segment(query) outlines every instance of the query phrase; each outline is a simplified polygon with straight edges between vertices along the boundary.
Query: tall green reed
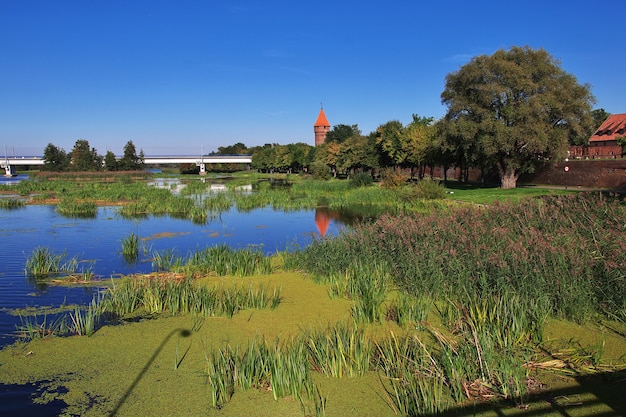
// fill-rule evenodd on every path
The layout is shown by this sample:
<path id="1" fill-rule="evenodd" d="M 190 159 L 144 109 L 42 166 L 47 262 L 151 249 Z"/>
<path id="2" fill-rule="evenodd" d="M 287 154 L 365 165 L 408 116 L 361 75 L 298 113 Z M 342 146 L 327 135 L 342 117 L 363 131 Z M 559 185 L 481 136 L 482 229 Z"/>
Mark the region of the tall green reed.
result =
<path id="1" fill-rule="evenodd" d="M 78 258 L 74 257 L 67 259 L 65 253 L 61 254 L 57 254 L 48 248 L 42 246 L 35 248 L 27 260 L 25 270 L 26 274 L 36 277 L 43 277 L 56 274 L 69 273 L 76 272 L 78 265 Z"/>

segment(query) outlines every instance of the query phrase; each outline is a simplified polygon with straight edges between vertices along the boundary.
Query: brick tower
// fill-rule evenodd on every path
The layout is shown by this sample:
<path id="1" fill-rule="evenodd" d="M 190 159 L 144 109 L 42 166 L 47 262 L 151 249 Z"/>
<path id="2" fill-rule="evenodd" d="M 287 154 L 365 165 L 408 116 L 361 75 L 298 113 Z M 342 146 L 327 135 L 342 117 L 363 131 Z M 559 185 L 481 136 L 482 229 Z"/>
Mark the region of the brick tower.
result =
<path id="1" fill-rule="evenodd" d="M 318 146 L 324 143 L 327 134 L 330 130 L 330 124 L 327 119 L 322 106 L 316 121 L 314 125 L 315 141 L 315 146 Z"/>

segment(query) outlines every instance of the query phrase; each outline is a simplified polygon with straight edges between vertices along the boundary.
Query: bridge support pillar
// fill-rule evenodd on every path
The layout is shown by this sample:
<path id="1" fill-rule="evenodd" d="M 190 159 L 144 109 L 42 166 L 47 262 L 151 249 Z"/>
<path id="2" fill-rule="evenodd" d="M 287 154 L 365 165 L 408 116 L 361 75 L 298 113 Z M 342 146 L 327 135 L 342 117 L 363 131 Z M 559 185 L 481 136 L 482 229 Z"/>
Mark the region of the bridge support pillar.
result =
<path id="1" fill-rule="evenodd" d="M 200 163 L 196 164 L 198 165 L 200 169 L 199 174 L 202 175 L 206 175 L 206 164 L 204 163 Z"/>
<path id="2" fill-rule="evenodd" d="M 11 164 L 6 163 L 5 165 L 4 163 L 5 175 L 7 177 L 12 177 L 17 175 L 16 173 L 15 166 L 9 165 Z"/>

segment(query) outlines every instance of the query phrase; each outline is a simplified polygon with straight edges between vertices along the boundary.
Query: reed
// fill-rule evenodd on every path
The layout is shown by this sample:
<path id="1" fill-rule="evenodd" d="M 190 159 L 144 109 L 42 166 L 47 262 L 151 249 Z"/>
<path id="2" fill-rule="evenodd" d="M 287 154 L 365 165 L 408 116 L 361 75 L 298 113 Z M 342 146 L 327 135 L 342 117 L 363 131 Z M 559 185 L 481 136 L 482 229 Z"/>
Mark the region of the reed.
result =
<path id="1" fill-rule="evenodd" d="M 78 261 L 77 257 L 66 259 L 66 254 L 56 254 L 46 247 L 36 247 L 27 260 L 25 270 L 26 274 L 37 278 L 52 275 L 64 273 L 71 273 L 76 271 L 78 265 Z"/>
<path id="2" fill-rule="evenodd" d="M 140 242 L 138 235 L 132 232 L 122 240 L 122 253 L 124 260 L 128 263 L 134 263 L 138 260 L 139 256 L 139 252 Z"/>
<path id="3" fill-rule="evenodd" d="M 24 316 L 20 315 L 20 324 L 16 328 L 19 337 L 29 340 L 36 339 L 41 339 L 53 336 L 57 336 L 65 333 L 66 329 L 65 317 L 61 315 L 57 315 L 50 319 L 46 313 L 40 323 L 37 315 L 29 316 Z"/>
<path id="4" fill-rule="evenodd" d="M 101 318 L 101 307 L 99 304 L 99 299 L 94 298 L 86 309 L 78 306 L 69 314 L 70 322 L 68 329 L 71 334 L 89 336 L 93 335 L 96 330 Z"/>
<path id="5" fill-rule="evenodd" d="M 425 294 L 434 299 L 446 297 L 461 299 L 468 294 L 484 297 L 503 292 L 515 292 L 530 309 L 538 300 L 547 305 L 552 315 L 582 322 L 597 314 L 608 315 L 620 312 L 626 300 L 626 243 L 622 222 L 626 207 L 618 200 L 595 194 L 578 194 L 573 196 L 556 196 L 510 203 L 497 203 L 488 208 L 462 208 L 424 215 L 400 216 L 383 215 L 376 222 L 354 226 L 349 233 L 343 233 L 335 239 L 320 240 L 294 254 L 289 263 L 314 275 L 327 277 L 339 271 L 345 271 L 358 262 L 383 263 L 396 286 L 414 295 Z"/>
<path id="6" fill-rule="evenodd" d="M 375 361 L 382 374 L 381 381 L 386 392 L 389 404 L 398 414 L 411 416 L 440 414 L 450 408 L 452 404 L 447 386 L 445 373 L 427 346 L 416 337 L 397 337 L 392 333 L 388 338 L 376 344 L 376 356 Z"/>
<path id="7" fill-rule="evenodd" d="M 240 351 L 239 347 L 234 348 L 229 345 L 205 354 L 207 379 L 211 388 L 212 407 L 221 408 L 232 396 L 237 387 L 245 390 L 250 388 L 267 389 L 271 391 L 275 399 L 290 396 L 299 401 L 313 396 L 315 388 L 307 366 L 306 350 L 302 344 L 289 341 L 282 343 L 278 340 L 273 343 L 255 338 L 246 348 Z"/>
<path id="8" fill-rule="evenodd" d="M 25 202 L 23 199 L 13 198 L 0 198 L 0 209 L 8 209 L 8 210 L 20 208 L 24 206 L 25 206 Z"/>
<path id="9" fill-rule="evenodd" d="M 339 323 L 332 327 L 312 329 L 302 332 L 303 343 L 307 348 L 309 357 L 312 365 L 315 370 L 327 376 L 340 377 L 346 376 L 351 377 L 365 374 L 370 368 L 370 360 L 372 356 L 372 345 L 366 337 L 362 327 L 345 323 Z"/>
<path id="10" fill-rule="evenodd" d="M 56 211 L 60 214 L 67 217 L 78 218 L 95 218 L 97 214 L 97 207 L 95 201 L 79 201 L 68 198 L 63 198 L 56 207 Z"/>
<path id="11" fill-rule="evenodd" d="M 418 297 L 408 294 L 403 291 L 399 291 L 394 299 L 392 299 L 386 307 L 385 318 L 389 321 L 393 321 L 404 327 L 410 324 L 414 324 L 421 329 L 421 323 L 426 321 L 433 306 L 433 300 L 428 297 Z"/>
<path id="12" fill-rule="evenodd" d="M 117 317 L 128 315 L 142 309 L 149 315 L 166 313 L 171 315 L 192 314 L 200 314 L 205 316 L 218 315 L 231 317 L 243 309 L 255 308 L 260 309 L 268 308 L 275 309 L 281 302 L 281 288 L 274 288 L 269 290 L 262 285 L 255 287 L 251 285 L 246 287 L 224 286 L 210 287 L 195 284 L 192 278 L 175 279 L 174 278 L 126 278 L 112 284 L 107 290 L 102 301 L 103 311 Z"/>
<path id="13" fill-rule="evenodd" d="M 262 247 L 248 247 L 244 249 L 235 250 L 224 244 L 202 249 L 191 254 L 182 262 L 183 266 L 179 268 L 175 268 L 175 271 L 198 276 L 213 274 L 220 276 L 229 275 L 244 276 L 268 274 L 272 271 L 271 260 L 263 255 L 262 251 Z"/>

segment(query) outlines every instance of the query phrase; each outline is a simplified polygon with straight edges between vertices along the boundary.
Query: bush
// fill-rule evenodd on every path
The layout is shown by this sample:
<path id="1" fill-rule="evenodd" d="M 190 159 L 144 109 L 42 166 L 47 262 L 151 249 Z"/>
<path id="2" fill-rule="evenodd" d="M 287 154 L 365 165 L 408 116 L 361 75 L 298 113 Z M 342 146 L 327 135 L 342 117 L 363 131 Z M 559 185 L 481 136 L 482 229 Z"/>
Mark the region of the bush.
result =
<path id="1" fill-rule="evenodd" d="M 368 186 L 372 184 L 373 183 L 373 179 L 371 175 L 366 173 L 359 173 L 351 176 L 350 183 L 351 187 L 359 187 Z"/>
<path id="2" fill-rule="evenodd" d="M 382 182 L 383 186 L 390 188 L 396 188 L 401 186 L 405 184 L 408 178 L 408 176 L 401 172 L 393 168 L 386 168 L 381 170 L 381 174 Z"/>
<path id="3" fill-rule="evenodd" d="M 424 178 L 417 183 L 414 187 L 413 193 L 416 198 L 432 200 L 437 199 L 444 199 L 446 195 L 445 188 L 438 182 L 432 180 L 428 178 Z"/>
<path id="4" fill-rule="evenodd" d="M 327 180 L 331 178 L 331 174 L 327 165 L 323 163 L 319 162 L 314 162 L 310 167 L 310 171 L 314 179 L 323 180 Z"/>

